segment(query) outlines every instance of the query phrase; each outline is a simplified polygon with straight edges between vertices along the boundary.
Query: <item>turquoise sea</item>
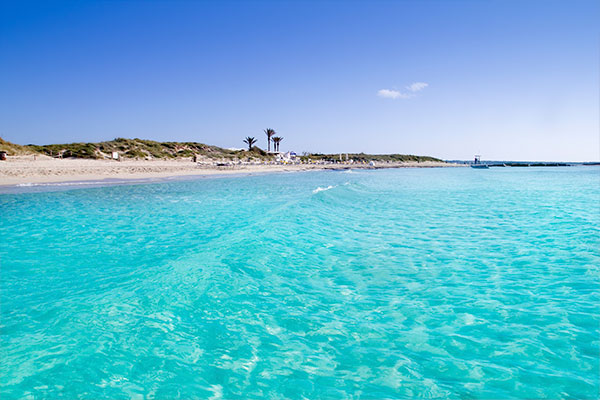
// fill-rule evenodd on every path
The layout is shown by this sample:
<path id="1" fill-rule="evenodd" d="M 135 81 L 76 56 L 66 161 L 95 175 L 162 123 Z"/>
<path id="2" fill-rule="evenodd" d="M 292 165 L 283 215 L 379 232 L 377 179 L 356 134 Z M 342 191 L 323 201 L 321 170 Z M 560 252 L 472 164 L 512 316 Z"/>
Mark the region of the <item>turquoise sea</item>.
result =
<path id="1" fill-rule="evenodd" d="M 560 168 L 420 169 L 286 173 L 95 187 L 57 186 L 21 188 L 0 194 L 0 398 L 173 399 L 395 399 L 399 398 L 550 399 L 597 399 L 600 391 L 600 169 L 593 167 Z"/>

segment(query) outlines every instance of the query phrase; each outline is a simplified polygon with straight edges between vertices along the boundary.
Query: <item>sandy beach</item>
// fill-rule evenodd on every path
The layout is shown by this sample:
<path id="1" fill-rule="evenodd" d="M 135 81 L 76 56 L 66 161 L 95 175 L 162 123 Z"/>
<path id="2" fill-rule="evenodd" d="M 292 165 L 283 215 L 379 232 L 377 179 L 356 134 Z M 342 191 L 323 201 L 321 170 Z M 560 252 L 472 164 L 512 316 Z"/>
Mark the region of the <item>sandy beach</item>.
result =
<path id="1" fill-rule="evenodd" d="M 93 181 L 109 179 L 129 180 L 186 176 L 224 175 L 231 174 L 305 171 L 310 170 L 342 169 L 407 168 L 420 167 L 454 167 L 459 165 L 437 162 L 377 163 L 373 165 L 363 164 L 243 164 L 220 166 L 211 163 L 197 164 L 189 160 L 125 160 L 121 161 L 105 160 L 71 159 L 57 159 L 38 155 L 35 160 L 33 156 L 8 157 L 6 161 L 0 161 L 0 185 L 4 186 L 40 183 L 52 183 L 76 181 Z"/>

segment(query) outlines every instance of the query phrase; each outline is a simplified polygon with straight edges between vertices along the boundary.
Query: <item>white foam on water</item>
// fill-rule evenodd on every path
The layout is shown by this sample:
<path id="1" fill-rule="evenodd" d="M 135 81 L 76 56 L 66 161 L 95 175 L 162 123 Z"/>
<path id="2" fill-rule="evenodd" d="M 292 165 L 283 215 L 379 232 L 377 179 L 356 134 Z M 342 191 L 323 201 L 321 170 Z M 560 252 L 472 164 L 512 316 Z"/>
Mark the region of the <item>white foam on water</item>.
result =
<path id="1" fill-rule="evenodd" d="M 68 182 L 46 183 L 25 183 L 14 185 L 17 187 L 42 187 L 63 186 L 72 186 L 91 185 L 95 185 L 106 184 L 106 181 L 87 181 L 83 182 L 79 181 L 77 182 Z"/>
<path id="2" fill-rule="evenodd" d="M 322 191 L 326 191 L 334 188 L 335 186 L 329 185 L 331 186 L 325 187 L 318 187 L 317 189 L 313 190 L 313 193 L 318 193 Z"/>
<path id="3" fill-rule="evenodd" d="M 213 384 L 215 385 L 211 385 L 208 389 L 214 394 L 208 399 L 211 400 L 219 400 L 223 398 L 223 386 L 222 386 L 218 384 Z"/>

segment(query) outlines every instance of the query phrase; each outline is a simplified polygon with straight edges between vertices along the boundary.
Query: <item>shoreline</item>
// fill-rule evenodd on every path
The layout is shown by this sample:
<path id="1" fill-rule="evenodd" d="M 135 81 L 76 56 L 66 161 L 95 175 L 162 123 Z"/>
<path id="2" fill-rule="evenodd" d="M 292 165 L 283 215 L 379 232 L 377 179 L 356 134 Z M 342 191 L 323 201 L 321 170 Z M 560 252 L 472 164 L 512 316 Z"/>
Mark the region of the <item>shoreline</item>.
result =
<path id="1" fill-rule="evenodd" d="M 121 161 L 103 160 L 39 158 L 35 161 L 30 157 L 11 157 L 7 160 L 0 162 L 0 188 L 36 186 L 52 186 L 57 184 L 74 185 L 92 182 L 97 184 L 132 183 L 173 178 L 184 178 L 189 179 L 218 176 L 243 175 L 259 173 L 296 172 L 320 170 L 407 168 L 463 167 L 463 165 L 438 162 L 377 163 L 375 165 L 355 164 L 246 164 L 223 166 L 197 164 L 187 160 L 131 160 Z"/>

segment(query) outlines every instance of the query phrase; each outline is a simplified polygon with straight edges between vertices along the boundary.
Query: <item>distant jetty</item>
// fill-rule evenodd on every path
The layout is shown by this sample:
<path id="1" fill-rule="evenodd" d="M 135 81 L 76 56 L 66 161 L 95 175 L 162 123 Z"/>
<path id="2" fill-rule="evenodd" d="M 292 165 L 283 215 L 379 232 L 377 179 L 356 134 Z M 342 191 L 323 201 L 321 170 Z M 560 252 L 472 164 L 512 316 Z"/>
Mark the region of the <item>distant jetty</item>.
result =
<path id="1" fill-rule="evenodd" d="M 581 165 L 586 166 L 595 166 L 600 165 L 600 162 L 542 162 L 520 161 L 480 161 L 479 165 L 483 165 L 490 168 L 493 167 L 562 167 L 577 166 Z M 470 165 L 473 161 L 457 160 L 446 160 L 447 163 Z"/>

